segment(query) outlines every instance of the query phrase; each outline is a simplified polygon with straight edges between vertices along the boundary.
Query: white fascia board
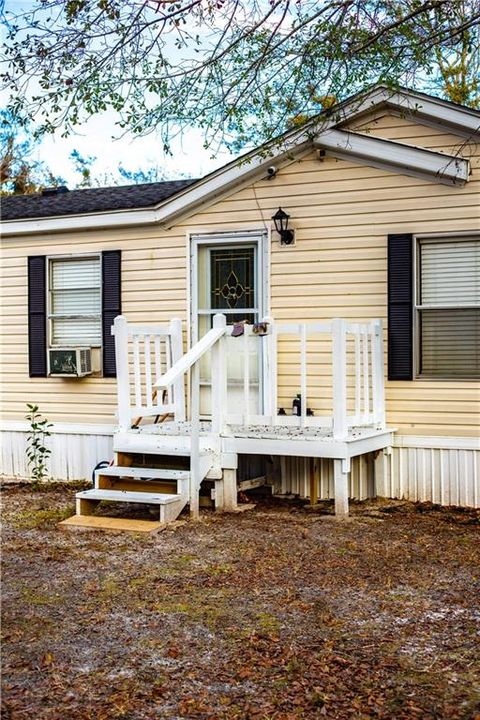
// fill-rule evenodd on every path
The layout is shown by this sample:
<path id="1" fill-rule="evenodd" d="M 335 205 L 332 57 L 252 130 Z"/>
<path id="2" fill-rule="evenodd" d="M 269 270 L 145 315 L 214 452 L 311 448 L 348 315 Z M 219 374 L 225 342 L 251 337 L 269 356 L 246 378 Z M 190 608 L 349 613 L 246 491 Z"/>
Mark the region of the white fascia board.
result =
<path id="1" fill-rule="evenodd" d="M 336 125 L 343 124 L 382 108 L 387 108 L 402 117 L 406 117 L 417 122 L 446 130 L 450 129 L 454 134 L 474 140 L 480 137 L 480 112 L 468 108 L 459 106 L 444 100 L 407 90 L 394 90 L 384 87 L 377 87 L 365 95 L 354 99 L 343 108 L 343 118 L 337 117 Z"/>
<path id="2" fill-rule="evenodd" d="M 4 221 L 2 228 L 3 237 L 24 235 L 38 233 L 124 227 L 138 225 L 159 224 L 169 227 L 179 218 L 192 213 L 202 205 L 210 202 L 244 182 L 262 176 L 273 163 L 277 164 L 282 163 L 301 153 L 311 145 L 312 129 L 304 129 L 283 140 L 281 144 L 272 144 L 270 151 L 258 152 L 233 162 L 206 177 L 155 208 L 118 211 L 85 215 L 63 216 L 33 219 Z"/>
<path id="3" fill-rule="evenodd" d="M 269 152 L 259 153 L 242 158 L 199 181 L 192 187 L 175 196 L 157 209 L 157 221 L 166 226 L 170 226 L 178 221 L 179 217 L 191 214 L 203 205 L 209 203 L 235 188 L 241 184 L 262 176 L 272 164 L 276 165 L 292 159 L 311 146 L 311 130 L 296 134 L 294 138 L 286 139 L 279 145 L 273 145 Z"/>
<path id="4" fill-rule="evenodd" d="M 125 210 L 110 212 L 99 212 L 82 215 L 71 215 L 19 220 L 2 221 L 1 232 L 3 238 L 15 236 L 23 236 L 32 234 L 67 231 L 94 230 L 152 224 L 156 221 L 155 208 L 134 210 Z"/>
<path id="5" fill-rule="evenodd" d="M 458 135 L 474 140 L 480 137 L 480 114 L 467 108 L 458 108 L 451 104 L 434 98 L 429 98 L 418 95 L 411 96 L 397 92 L 388 96 L 385 101 L 387 106 L 402 115 L 421 122 L 426 122 L 437 127 L 448 128 Z"/>
<path id="6" fill-rule="evenodd" d="M 383 139 L 342 130 L 328 130 L 319 134 L 313 141 L 315 147 L 326 150 L 334 156 L 344 159 L 359 159 L 389 169 L 400 171 L 406 174 L 423 175 L 441 184 L 462 186 L 468 181 L 469 173 L 469 161 L 457 156 L 453 156 Z"/>

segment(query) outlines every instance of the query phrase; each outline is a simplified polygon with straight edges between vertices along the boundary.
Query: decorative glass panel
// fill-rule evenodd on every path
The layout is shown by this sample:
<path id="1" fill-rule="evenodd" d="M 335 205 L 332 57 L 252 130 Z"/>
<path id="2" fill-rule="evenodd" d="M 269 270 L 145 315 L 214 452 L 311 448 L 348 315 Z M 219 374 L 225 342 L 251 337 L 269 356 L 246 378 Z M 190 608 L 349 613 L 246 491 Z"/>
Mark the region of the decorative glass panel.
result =
<path id="1" fill-rule="evenodd" d="M 211 307 L 213 310 L 255 308 L 255 294 L 254 290 L 255 276 L 255 248 L 245 248 L 211 249 L 210 254 L 211 286 Z M 247 318 L 243 313 L 228 316 L 229 323 Z"/>

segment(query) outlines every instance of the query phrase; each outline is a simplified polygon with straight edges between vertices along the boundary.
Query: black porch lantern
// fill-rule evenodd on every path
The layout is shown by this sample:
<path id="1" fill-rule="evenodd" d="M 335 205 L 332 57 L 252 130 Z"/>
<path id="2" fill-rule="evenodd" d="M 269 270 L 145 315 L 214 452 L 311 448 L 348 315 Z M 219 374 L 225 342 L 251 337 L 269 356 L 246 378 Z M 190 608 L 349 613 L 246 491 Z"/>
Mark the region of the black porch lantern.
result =
<path id="1" fill-rule="evenodd" d="M 289 245 L 293 243 L 294 239 L 294 233 L 292 229 L 288 229 L 288 224 L 290 217 L 280 206 L 276 213 L 271 217 L 274 222 L 276 231 L 280 236 L 280 241 L 281 245 Z"/>

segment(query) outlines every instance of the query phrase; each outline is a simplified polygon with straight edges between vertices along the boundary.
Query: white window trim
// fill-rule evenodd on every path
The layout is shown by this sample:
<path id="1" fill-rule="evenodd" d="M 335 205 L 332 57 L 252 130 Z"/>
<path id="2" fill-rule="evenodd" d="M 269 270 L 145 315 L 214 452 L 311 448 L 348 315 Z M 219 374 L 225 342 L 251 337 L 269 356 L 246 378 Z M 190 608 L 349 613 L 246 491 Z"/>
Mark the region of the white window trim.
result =
<path id="1" fill-rule="evenodd" d="M 421 352 L 420 348 L 421 338 L 419 317 L 421 310 L 435 309 L 441 310 L 446 309 L 476 309 L 480 307 L 478 304 L 421 305 L 420 300 L 420 261 L 419 263 L 421 240 L 434 241 L 468 240 L 469 238 L 480 239 L 480 232 L 476 229 L 470 231 L 427 233 L 413 234 L 413 281 L 412 285 L 413 299 L 413 321 L 412 325 L 413 335 L 413 357 L 414 379 L 429 382 L 465 382 L 478 381 L 478 376 L 470 376 L 460 377 L 453 375 L 437 376 L 421 374 L 420 369 Z"/>
<path id="2" fill-rule="evenodd" d="M 259 227 L 258 226 L 235 231 L 217 230 L 213 229 L 209 231 L 189 229 L 186 234 L 187 250 L 187 276 L 188 280 L 187 297 L 187 316 L 189 320 L 187 327 L 188 335 L 186 339 L 190 348 L 197 340 L 198 294 L 198 251 L 203 246 L 221 246 L 238 244 L 240 245 L 257 244 L 257 268 L 256 266 L 258 293 L 258 306 L 259 321 L 270 315 L 270 260 L 271 228 L 267 226 Z M 267 383 L 263 380 L 266 376 L 266 356 L 263 354 L 260 382 L 262 390 L 262 404 L 266 406 Z"/>
<path id="3" fill-rule="evenodd" d="M 236 244 L 240 245 L 257 244 L 257 268 L 256 266 L 258 293 L 258 311 L 260 320 L 268 314 L 269 288 L 268 259 L 269 234 L 263 227 L 262 229 L 231 232 L 224 232 L 198 233 L 192 232 L 188 233 L 188 272 L 190 292 L 188 312 L 190 333 L 189 344 L 193 345 L 197 340 L 196 320 L 198 313 L 198 250 L 203 246 L 223 246 Z M 249 309 L 242 309 L 247 313 Z"/>
<path id="4" fill-rule="evenodd" d="M 55 319 L 55 314 L 51 310 L 51 263 L 60 260 L 73 260 L 89 258 L 94 258 L 99 260 L 100 272 L 100 279 L 102 276 L 102 254 L 97 252 L 87 252 L 83 253 L 75 253 L 52 255 L 46 255 L 46 265 L 45 269 L 46 275 L 46 297 L 47 319 L 47 350 L 64 347 L 64 345 L 52 344 L 52 320 Z M 74 319 L 82 317 L 99 317 L 102 322 L 102 308 L 99 313 L 83 315 L 60 315 L 64 318 Z M 89 345 L 94 348 L 102 349 L 102 343 Z M 80 343 L 76 343 L 73 347 L 83 347 L 84 345 Z M 100 284 L 100 293 L 101 291 L 101 282 Z"/>

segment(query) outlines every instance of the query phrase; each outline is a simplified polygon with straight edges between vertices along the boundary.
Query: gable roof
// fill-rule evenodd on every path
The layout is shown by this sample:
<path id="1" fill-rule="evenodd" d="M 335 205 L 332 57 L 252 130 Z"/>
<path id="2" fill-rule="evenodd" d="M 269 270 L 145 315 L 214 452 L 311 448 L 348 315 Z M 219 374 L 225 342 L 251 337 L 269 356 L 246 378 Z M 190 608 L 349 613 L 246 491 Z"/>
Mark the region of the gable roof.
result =
<path id="1" fill-rule="evenodd" d="M 71 213 L 61 212 L 60 207 L 51 205 L 52 212 L 44 215 L 25 214 L 31 196 L 17 198 L 26 202 L 19 214 L 10 220 L 4 217 L 3 236 L 57 231 L 158 224 L 169 227 L 242 184 L 267 175 L 267 169 L 272 165 L 291 160 L 312 147 L 322 147 L 322 138 L 329 153 L 341 157 L 351 145 L 350 137 L 358 138 L 359 134 L 345 128 L 347 123 L 382 109 L 423 124 L 439 128 L 465 138 L 480 138 L 480 112 L 439 98 L 402 88 L 393 89 L 377 85 L 365 92 L 359 93 L 314 117 L 302 127 L 295 129 L 236 159 L 201 179 L 194 181 L 173 181 L 167 184 L 173 192 L 149 201 L 145 193 L 145 205 L 132 200 L 141 195 L 145 186 L 130 186 L 132 204 L 109 207 L 90 209 L 83 208 Z M 468 180 L 469 168 L 468 160 L 384 140 L 384 146 L 392 145 L 392 155 L 398 155 L 398 146 L 413 154 L 405 163 L 383 163 L 383 167 L 412 174 L 418 171 L 408 172 L 409 160 L 421 166 L 424 161 L 418 156 L 428 157 L 428 168 L 425 173 L 433 181 L 460 185 Z M 334 129 L 345 137 L 336 139 L 336 148 L 326 142 L 329 131 Z M 106 191 L 119 196 L 125 190 L 128 195 L 128 188 L 92 189 L 93 194 Z M 364 163 L 369 158 L 360 153 L 358 159 Z M 450 167 L 448 179 L 443 172 L 443 167 Z M 369 143 L 374 149 L 380 143 Z M 71 191 L 78 194 L 87 191 Z M 51 204 L 52 198 L 46 198 Z"/>
<path id="2" fill-rule="evenodd" d="M 65 216 L 116 210 L 123 210 L 155 206 L 195 182 L 194 178 L 152 183 L 100 188 L 79 189 L 52 195 L 39 194 L 4 196 L 1 203 L 1 212 L 3 220 L 10 220 L 59 216 Z"/>

